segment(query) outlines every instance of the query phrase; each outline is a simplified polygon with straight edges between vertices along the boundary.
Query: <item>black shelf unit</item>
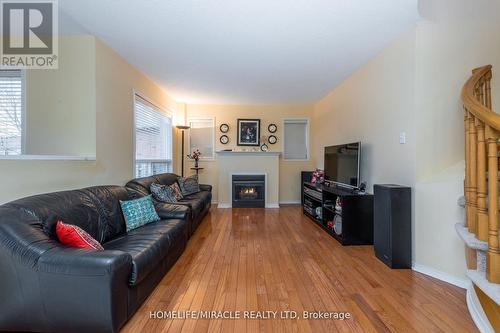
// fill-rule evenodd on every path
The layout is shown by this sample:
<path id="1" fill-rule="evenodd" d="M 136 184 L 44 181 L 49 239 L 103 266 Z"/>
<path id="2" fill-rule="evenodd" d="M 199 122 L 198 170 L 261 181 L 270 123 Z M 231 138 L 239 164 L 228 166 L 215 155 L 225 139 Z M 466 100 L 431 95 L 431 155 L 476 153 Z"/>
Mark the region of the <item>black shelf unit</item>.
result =
<path id="1" fill-rule="evenodd" d="M 307 216 L 319 226 L 343 245 L 373 245 L 373 194 L 361 194 L 341 188 L 335 187 L 329 187 L 324 185 L 318 186 L 309 182 L 303 182 L 303 213 Z"/>

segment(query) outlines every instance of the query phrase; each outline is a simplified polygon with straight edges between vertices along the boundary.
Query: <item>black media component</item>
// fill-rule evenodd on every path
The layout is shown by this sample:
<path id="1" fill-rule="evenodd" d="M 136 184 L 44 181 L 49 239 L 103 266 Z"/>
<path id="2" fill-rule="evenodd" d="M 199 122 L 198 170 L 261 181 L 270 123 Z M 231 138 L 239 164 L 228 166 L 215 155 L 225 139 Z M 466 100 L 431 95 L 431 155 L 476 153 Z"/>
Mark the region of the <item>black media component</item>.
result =
<path id="1" fill-rule="evenodd" d="M 376 256 L 389 267 L 394 268 L 411 268 L 412 252 L 411 227 L 411 188 L 398 185 L 374 185 L 374 247 Z"/>

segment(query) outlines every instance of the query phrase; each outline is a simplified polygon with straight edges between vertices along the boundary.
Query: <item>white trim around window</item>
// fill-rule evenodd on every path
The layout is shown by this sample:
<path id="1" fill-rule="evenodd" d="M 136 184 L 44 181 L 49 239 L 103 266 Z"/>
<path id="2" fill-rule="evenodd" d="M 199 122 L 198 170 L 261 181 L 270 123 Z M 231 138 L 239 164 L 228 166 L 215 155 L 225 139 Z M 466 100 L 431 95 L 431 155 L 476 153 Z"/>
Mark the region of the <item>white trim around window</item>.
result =
<path id="1" fill-rule="evenodd" d="M 282 142 L 283 160 L 288 161 L 310 161 L 310 122 L 309 118 L 284 118 L 282 121 Z M 305 128 L 306 158 L 287 158 L 285 149 L 286 131 L 286 124 L 304 124 Z"/>
<path id="2" fill-rule="evenodd" d="M 189 117 L 187 120 L 187 124 L 191 127 L 188 131 L 188 137 L 187 141 L 188 145 L 187 154 L 191 154 L 191 130 L 193 122 L 207 122 L 212 129 L 212 137 L 208 139 L 212 142 L 211 156 L 205 156 L 201 155 L 200 160 L 207 161 L 214 161 L 216 157 L 216 144 L 215 140 L 216 134 L 215 125 L 216 121 L 215 117 Z"/>
<path id="3" fill-rule="evenodd" d="M 132 118 L 133 124 L 132 128 L 133 148 L 133 155 L 132 172 L 135 178 L 136 176 L 137 161 L 136 150 L 136 112 L 137 98 L 141 99 L 149 104 L 162 116 L 170 119 L 170 125 L 171 123 L 170 132 L 170 158 L 164 161 L 169 161 L 171 165 L 171 169 L 173 170 L 173 148 L 174 150 L 173 141 L 173 119 L 174 113 L 168 108 L 163 106 L 147 96 L 147 95 L 140 92 L 134 89 L 132 92 L 133 102 L 132 109 L 133 107 L 133 113 Z M 144 161 L 148 162 L 147 160 L 142 160 L 140 161 Z M 155 161 L 148 161 L 153 162 Z"/>

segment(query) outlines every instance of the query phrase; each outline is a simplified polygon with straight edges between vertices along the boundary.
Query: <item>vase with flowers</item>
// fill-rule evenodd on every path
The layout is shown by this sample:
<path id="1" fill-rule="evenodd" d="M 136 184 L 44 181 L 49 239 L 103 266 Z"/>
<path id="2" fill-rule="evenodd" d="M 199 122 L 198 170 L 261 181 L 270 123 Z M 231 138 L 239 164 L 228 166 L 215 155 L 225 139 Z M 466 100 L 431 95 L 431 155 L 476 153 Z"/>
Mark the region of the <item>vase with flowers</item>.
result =
<path id="1" fill-rule="evenodd" d="M 324 182 L 324 171 L 319 169 L 317 169 L 313 172 L 312 176 L 311 183 L 317 185 L 315 186 L 320 187 Z"/>
<path id="2" fill-rule="evenodd" d="M 198 148 L 189 154 L 187 155 L 188 159 L 194 160 L 195 164 L 194 167 L 197 168 L 199 167 L 199 161 L 201 154 L 201 153 Z"/>

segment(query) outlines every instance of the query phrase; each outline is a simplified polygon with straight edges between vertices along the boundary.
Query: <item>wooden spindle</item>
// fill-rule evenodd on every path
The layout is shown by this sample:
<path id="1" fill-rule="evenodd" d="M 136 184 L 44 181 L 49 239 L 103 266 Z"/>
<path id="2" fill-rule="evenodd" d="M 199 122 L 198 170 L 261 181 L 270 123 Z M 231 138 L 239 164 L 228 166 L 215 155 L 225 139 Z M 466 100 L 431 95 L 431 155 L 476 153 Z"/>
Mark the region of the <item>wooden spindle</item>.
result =
<path id="1" fill-rule="evenodd" d="M 485 82 L 484 80 L 480 82 L 478 89 L 478 99 L 481 104 L 483 105 L 487 104 L 485 102 L 485 96 L 484 92 L 485 86 Z"/>
<path id="2" fill-rule="evenodd" d="M 492 110 L 492 106 L 491 89 L 491 70 L 489 74 L 486 78 L 485 83 L 485 105 L 488 109 Z"/>
<path id="3" fill-rule="evenodd" d="M 488 244 L 488 248 L 486 268 L 486 276 L 488 280 L 493 283 L 500 283 L 500 255 L 498 233 L 498 168 L 498 150 L 497 143 L 498 133 L 494 131 L 488 126 L 486 129 L 486 133 L 488 145 L 488 213 L 489 221 Z"/>
<path id="4" fill-rule="evenodd" d="M 469 147 L 470 143 L 469 126 L 469 112 L 464 108 L 464 128 L 465 136 L 464 134 L 465 144 L 465 170 L 464 187 L 465 209 L 465 219 L 464 224 L 467 228 L 469 226 L 469 222 L 470 214 L 469 210 L 470 194 L 470 172 L 469 163 L 470 163 L 469 159 L 470 151 Z"/>
<path id="5" fill-rule="evenodd" d="M 488 235 L 488 216 L 486 202 L 486 174 L 487 170 L 486 165 L 486 159 L 485 127 L 483 122 L 479 120 L 476 121 L 477 137 L 477 238 L 483 241 L 487 241 Z"/>
<path id="6" fill-rule="evenodd" d="M 469 207 L 469 216 L 468 227 L 470 232 L 477 235 L 477 212 L 476 214 L 477 208 L 477 134 L 474 117 L 470 116 L 469 119 L 469 150 L 470 148 L 469 157 L 469 196 L 470 202 L 468 203 Z"/>

